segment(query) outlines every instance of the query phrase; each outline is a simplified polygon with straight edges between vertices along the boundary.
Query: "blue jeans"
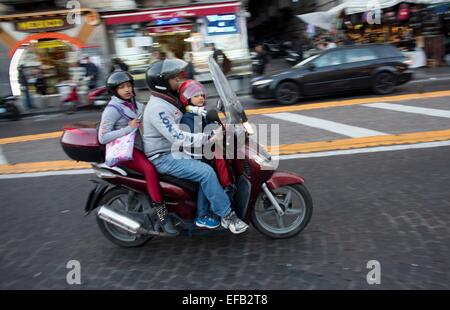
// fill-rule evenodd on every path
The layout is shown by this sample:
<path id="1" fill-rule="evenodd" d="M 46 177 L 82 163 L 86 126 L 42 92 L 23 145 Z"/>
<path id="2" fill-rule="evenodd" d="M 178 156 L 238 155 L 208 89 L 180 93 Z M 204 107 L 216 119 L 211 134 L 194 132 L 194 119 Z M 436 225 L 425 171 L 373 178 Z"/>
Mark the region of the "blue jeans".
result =
<path id="1" fill-rule="evenodd" d="M 29 92 L 28 87 L 21 87 L 22 94 L 24 103 L 25 101 L 25 106 L 29 109 L 30 109 L 34 108 L 32 102 L 31 96 Z"/>
<path id="2" fill-rule="evenodd" d="M 159 173 L 173 176 L 180 179 L 185 179 L 197 182 L 200 184 L 197 202 L 197 217 L 208 215 L 210 207 L 215 214 L 221 217 L 227 216 L 231 209 L 231 204 L 228 196 L 224 191 L 218 180 L 215 172 L 212 167 L 205 163 L 198 160 L 192 159 L 189 155 L 182 153 L 176 153 L 176 155 L 166 154 L 160 156 L 152 161 L 154 165 Z"/>

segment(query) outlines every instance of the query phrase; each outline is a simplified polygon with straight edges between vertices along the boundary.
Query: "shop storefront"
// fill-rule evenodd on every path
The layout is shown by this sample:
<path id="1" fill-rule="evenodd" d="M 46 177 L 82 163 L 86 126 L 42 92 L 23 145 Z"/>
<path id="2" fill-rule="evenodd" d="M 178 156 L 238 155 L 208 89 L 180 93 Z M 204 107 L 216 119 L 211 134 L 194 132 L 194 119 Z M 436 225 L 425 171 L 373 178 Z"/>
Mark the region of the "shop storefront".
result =
<path id="1" fill-rule="evenodd" d="M 210 78 L 207 72 L 207 57 L 212 54 L 211 47 L 213 42 L 217 48 L 222 50 L 232 62 L 232 68 L 231 75 L 246 75 L 251 74 L 250 59 L 247 40 L 246 19 L 240 2 L 220 2 L 222 3 L 202 4 L 188 6 L 149 10 L 145 10 L 101 15 L 107 27 L 111 45 L 115 55 L 129 65 L 130 70 L 137 79 L 143 79 L 143 74 L 150 63 L 159 57 L 175 57 L 187 60 L 192 53 L 195 69 L 199 74 L 197 78 L 201 80 L 206 80 Z"/>
<path id="2" fill-rule="evenodd" d="M 415 66 L 429 66 L 433 67 L 445 65 L 446 44 L 448 44 L 449 34 L 446 16 L 448 16 L 449 6 L 447 3 L 439 3 L 439 5 L 416 4 L 403 2 L 391 7 L 374 12 L 372 16 L 368 17 L 374 11 L 352 14 L 345 14 L 345 10 L 338 19 L 337 29 L 343 37 L 348 37 L 355 43 L 390 43 L 396 46 L 406 54 L 417 60 Z M 374 18 L 375 14 L 379 14 L 379 22 L 375 22 Z"/>
<path id="3" fill-rule="evenodd" d="M 94 9 L 83 9 L 75 11 L 62 10 L 0 16 L 0 40 L 2 51 L 6 51 L 10 60 L 9 68 L 0 68 L 0 69 L 9 73 L 12 94 L 20 95 L 20 86 L 18 82 L 18 68 L 23 69 L 28 79 L 31 92 L 36 94 L 47 95 L 58 93 L 57 84 L 74 78 L 73 72 L 80 72 L 74 69 L 80 67 L 80 60 L 86 56 L 90 56 L 91 60 L 101 69 L 107 59 L 107 49 L 106 38 L 100 17 Z"/>
<path id="4" fill-rule="evenodd" d="M 329 35 L 334 36 L 337 42 L 342 44 L 355 43 L 389 43 L 398 47 L 413 61 L 414 67 L 429 66 L 440 66 L 448 64 L 449 58 L 449 21 L 450 1 L 440 0 L 371 0 L 367 1 L 355 0 L 344 0 L 342 3 L 325 12 L 316 12 L 298 15 L 303 22 L 326 30 Z"/>

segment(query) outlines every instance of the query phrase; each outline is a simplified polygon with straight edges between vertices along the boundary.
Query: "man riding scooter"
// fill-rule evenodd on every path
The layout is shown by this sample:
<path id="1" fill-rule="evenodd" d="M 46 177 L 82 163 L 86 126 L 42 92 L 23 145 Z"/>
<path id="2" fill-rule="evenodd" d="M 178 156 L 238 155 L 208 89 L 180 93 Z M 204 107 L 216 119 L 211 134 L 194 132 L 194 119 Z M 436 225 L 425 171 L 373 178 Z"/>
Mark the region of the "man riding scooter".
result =
<path id="1" fill-rule="evenodd" d="M 146 81 L 151 92 L 151 96 L 144 113 L 143 122 L 144 131 L 143 136 L 145 154 L 153 163 L 159 173 L 173 176 L 180 179 L 186 179 L 199 183 L 197 206 L 199 212 L 205 214 L 208 208 L 215 214 L 221 218 L 221 225 L 236 234 L 246 231 L 248 227 L 246 223 L 239 219 L 231 207 L 230 200 L 222 188 L 213 169 L 209 165 L 191 158 L 182 152 L 171 152 L 175 143 L 180 143 L 184 146 L 189 146 L 197 143 L 206 144 L 213 136 L 218 137 L 222 136 L 221 128 L 210 135 L 203 133 L 193 133 L 181 131 L 179 125 L 183 112 L 183 106 L 178 99 L 178 90 L 181 75 L 188 64 L 180 59 L 165 59 L 151 64 L 146 73 Z"/>
<path id="2" fill-rule="evenodd" d="M 214 141 L 216 137 L 225 136 L 226 142 L 221 146 L 229 161 L 237 190 L 234 196 L 233 208 L 239 218 L 253 225 L 259 232 L 270 238 L 283 239 L 297 235 L 307 226 L 312 216 L 313 202 L 302 177 L 290 172 L 277 170 L 271 155 L 251 136 L 256 134 L 246 116 L 245 111 L 218 64 L 210 56 L 208 63 L 212 79 L 220 97 L 216 107 L 209 110 L 205 118 L 210 122 L 215 122 L 223 128 L 223 133 L 216 129 L 214 135 L 182 132 L 178 126 L 182 114 L 176 99 L 177 79 L 186 63 L 175 59 L 157 62 L 148 69 L 147 76 L 152 96 L 145 110 L 144 122 L 145 156 L 156 157 L 154 163 L 158 172 L 158 181 L 168 212 L 176 229 L 189 235 L 196 230 L 199 208 L 208 208 L 223 216 L 221 224 L 234 232 L 243 232 L 248 227 L 240 221 L 233 221 L 234 213 L 230 209 L 229 199 L 222 190 L 213 168 L 195 159 L 175 159 L 183 142 L 188 148 L 194 142 Z M 148 195 L 145 175 L 123 165 L 109 167 L 103 164 L 105 160 L 105 148 L 98 142 L 98 130 L 93 127 L 74 124 L 66 127 L 60 141 L 63 149 L 70 159 L 90 163 L 96 177 L 90 180 L 95 184 L 89 195 L 83 210 L 88 214 L 96 210 L 97 223 L 104 236 L 115 244 L 126 248 L 141 246 L 154 237 L 167 237 L 172 236 L 159 230 L 158 211 L 152 197 Z M 222 112 L 225 118 L 224 124 L 219 117 L 218 111 Z M 212 145 L 208 144 L 205 154 Z"/>

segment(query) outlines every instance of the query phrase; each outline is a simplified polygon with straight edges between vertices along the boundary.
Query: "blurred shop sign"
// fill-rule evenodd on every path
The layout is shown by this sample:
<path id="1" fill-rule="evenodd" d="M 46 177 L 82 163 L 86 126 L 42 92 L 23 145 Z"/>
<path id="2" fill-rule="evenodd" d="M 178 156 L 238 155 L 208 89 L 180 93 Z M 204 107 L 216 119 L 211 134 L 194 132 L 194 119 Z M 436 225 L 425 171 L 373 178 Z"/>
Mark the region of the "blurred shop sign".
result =
<path id="1" fill-rule="evenodd" d="M 237 19 L 235 14 L 227 14 L 225 15 L 210 15 L 206 16 L 207 22 L 207 31 L 209 35 L 238 33 L 237 24 Z"/>
<path id="2" fill-rule="evenodd" d="M 197 12 L 186 10 L 181 10 L 176 12 L 158 13 L 150 14 L 150 19 L 155 20 L 170 20 L 176 18 L 180 18 L 193 17 L 197 16 L 196 13 Z"/>
<path id="3" fill-rule="evenodd" d="M 41 41 L 37 43 L 36 43 L 35 47 L 41 49 L 55 48 L 59 47 L 63 47 L 65 46 L 64 43 L 58 40 L 53 40 L 49 41 Z"/>
<path id="4" fill-rule="evenodd" d="M 53 31 L 57 31 L 70 28 L 74 26 L 69 24 L 65 18 L 48 18 L 46 19 L 33 19 L 29 20 L 19 21 L 15 23 L 15 30 L 25 32 L 34 32 Z"/>
<path id="5" fill-rule="evenodd" d="M 181 25 L 177 26 L 171 26 L 155 27 L 149 28 L 149 33 L 154 34 L 172 32 L 188 32 L 192 30 L 192 25 Z"/>
<path id="6" fill-rule="evenodd" d="M 165 19 L 156 20 L 154 24 L 159 26 L 168 25 L 176 24 L 181 23 L 182 19 L 177 17 L 173 17 L 175 18 Z"/>
<path id="7" fill-rule="evenodd" d="M 130 28 L 132 27 L 128 27 L 126 28 L 122 28 L 116 29 L 115 34 L 117 38 L 123 38 L 134 37 L 138 34 L 136 34 L 136 29 Z"/>

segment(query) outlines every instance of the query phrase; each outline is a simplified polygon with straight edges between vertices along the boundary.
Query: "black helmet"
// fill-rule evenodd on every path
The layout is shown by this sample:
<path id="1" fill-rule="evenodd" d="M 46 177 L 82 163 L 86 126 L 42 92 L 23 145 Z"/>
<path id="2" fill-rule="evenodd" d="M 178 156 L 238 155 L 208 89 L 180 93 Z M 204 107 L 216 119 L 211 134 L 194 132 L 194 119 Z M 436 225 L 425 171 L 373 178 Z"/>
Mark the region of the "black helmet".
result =
<path id="1" fill-rule="evenodd" d="M 113 72 L 112 72 L 107 79 L 106 87 L 110 94 L 117 96 L 116 90 L 117 86 L 126 82 L 130 82 L 134 88 L 134 80 L 132 76 L 127 72 L 125 71 L 117 70 Z"/>
<path id="2" fill-rule="evenodd" d="M 173 93 L 169 86 L 168 80 L 178 75 L 183 72 L 188 64 L 184 61 L 180 59 L 164 59 L 153 63 L 149 66 L 146 72 L 146 82 L 148 87 L 151 91 L 155 91 L 165 93 Z"/>

